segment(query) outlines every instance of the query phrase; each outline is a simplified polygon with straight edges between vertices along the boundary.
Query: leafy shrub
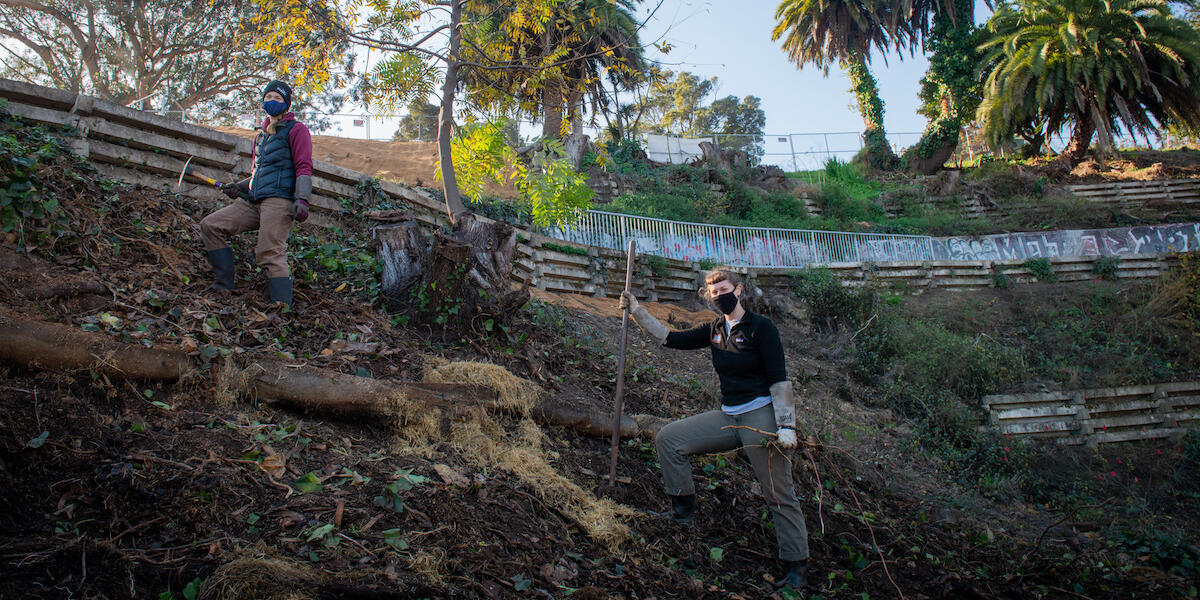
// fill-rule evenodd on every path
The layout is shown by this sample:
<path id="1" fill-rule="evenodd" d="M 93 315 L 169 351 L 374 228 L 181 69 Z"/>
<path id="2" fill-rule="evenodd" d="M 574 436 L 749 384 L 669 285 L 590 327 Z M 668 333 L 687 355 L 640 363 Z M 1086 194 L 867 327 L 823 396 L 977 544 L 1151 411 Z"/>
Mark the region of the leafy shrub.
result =
<path id="1" fill-rule="evenodd" d="M 851 288 L 843 286 L 837 276 L 829 268 L 813 267 L 798 270 L 794 275 L 796 293 L 809 307 L 810 319 L 814 326 L 835 330 L 841 328 L 857 328 L 874 313 L 876 302 L 874 291 L 866 288 Z"/>
<path id="2" fill-rule="evenodd" d="M 947 394 L 970 402 L 990 393 L 994 393 L 1015 382 L 1020 371 L 1020 358 L 1018 353 L 987 338 L 956 334 L 939 325 L 897 315 L 885 314 L 859 335 L 856 345 L 856 367 L 860 375 L 882 381 L 886 399 L 909 411 L 924 412 L 923 403 Z"/>
<path id="3" fill-rule="evenodd" d="M 997 264 L 993 264 L 990 277 L 992 287 L 1000 289 L 1006 289 L 1011 287 L 1012 283 L 1010 278 L 1005 274 L 1003 266 Z"/>
<path id="4" fill-rule="evenodd" d="M 1120 551 L 1132 556 L 1136 556 L 1141 563 L 1161 570 L 1188 578 L 1200 577 L 1200 551 L 1193 545 L 1172 535 L 1153 531 L 1145 532 L 1122 531 L 1112 538 L 1110 543 Z"/>
<path id="5" fill-rule="evenodd" d="M 0 138 L 0 226 L 4 233 L 16 233 L 20 235 L 20 245 L 25 246 L 30 236 L 36 244 L 51 242 L 67 234 L 69 219 L 55 191 L 55 186 L 47 186 L 44 178 L 54 171 L 53 164 L 63 161 L 82 163 L 64 144 L 44 127 L 28 125 L 21 118 L 10 116 L 0 105 L 0 117 L 6 131 Z"/>
<path id="6" fill-rule="evenodd" d="M 1052 265 L 1048 259 L 1044 258 L 1032 258 L 1025 261 L 1023 265 L 1038 281 L 1052 282 L 1057 280 Z"/>
<path id="7" fill-rule="evenodd" d="M 1119 266 L 1122 260 L 1117 256 L 1101 256 L 1094 261 L 1093 266 L 1093 273 L 1102 279 L 1115 282 L 1118 278 Z"/>

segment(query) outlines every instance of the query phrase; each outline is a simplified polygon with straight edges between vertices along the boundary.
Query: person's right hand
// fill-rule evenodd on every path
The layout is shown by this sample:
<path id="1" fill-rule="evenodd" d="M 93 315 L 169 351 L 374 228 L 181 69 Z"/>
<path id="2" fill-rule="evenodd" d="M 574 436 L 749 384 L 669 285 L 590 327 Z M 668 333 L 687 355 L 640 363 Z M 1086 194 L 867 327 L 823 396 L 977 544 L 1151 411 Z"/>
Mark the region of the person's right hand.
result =
<path id="1" fill-rule="evenodd" d="M 238 188 L 237 183 L 230 182 L 222 184 L 219 188 L 221 192 L 231 199 L 236 199 L 238 196 Z"/>
<path id="2" fill-rule="evenodd" d="M 622 291 L 619 302 L 619 307 L 623 310 L 627 310 L 631 312 L 636 311 L 639 306 L 638 300 L 636 298 L 630 291 Z"/>

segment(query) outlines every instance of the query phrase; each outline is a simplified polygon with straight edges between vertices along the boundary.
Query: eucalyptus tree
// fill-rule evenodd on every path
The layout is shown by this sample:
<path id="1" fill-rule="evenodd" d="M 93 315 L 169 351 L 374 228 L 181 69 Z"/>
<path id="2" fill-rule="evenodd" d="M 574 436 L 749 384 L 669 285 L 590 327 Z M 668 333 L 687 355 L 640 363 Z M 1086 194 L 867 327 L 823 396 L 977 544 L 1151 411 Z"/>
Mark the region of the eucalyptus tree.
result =
<path id="1" fill-rule="evenodd" d="M 1112 148 L 1114 135 L 1123 128 L 1129 133 L 1146 135 L 1161 126 L 1178 125 L 1194 130 L 1200 126 L 1200 34 L 1184 20 L 1174 15 L 1164 0 L 1024 0 L 1015 4 L 1001 6 L 987 24 L 981 49 L 987 69 L 983 100 L 977 114 L 991 143 L 998 143 L 1035 119 L 1045 120 L 1046 131 L 1056 131 L 1069 124 L 1073 128 L 1069 143 L 1059 157 L 1071 167 L 1084 157 L 1094 136 L 1103 154 Z"/>

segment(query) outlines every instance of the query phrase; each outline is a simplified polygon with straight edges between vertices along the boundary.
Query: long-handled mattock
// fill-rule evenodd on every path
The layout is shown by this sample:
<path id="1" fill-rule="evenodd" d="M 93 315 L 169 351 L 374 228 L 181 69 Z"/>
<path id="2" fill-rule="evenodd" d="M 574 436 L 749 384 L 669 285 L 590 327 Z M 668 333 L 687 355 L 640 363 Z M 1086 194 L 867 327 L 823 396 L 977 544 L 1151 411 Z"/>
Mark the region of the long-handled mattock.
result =
<path id="1" fill-rule="evenodd" d="M 185 176 L 190 176 L 205 182 L 216 188 L 220 188 L 223 184 L 223 183 L 195 172 L 193 167 L 189 166 L 192 159 L 190 156 L 180 173 L 177 183 L 177 192 L 181 187 Z"/>
<path id="2" fill-rule="evenodd" d="M 628 306 L 623 310 L 618 359 L 618 364 L 616 388 L 614 403 L 614 413 L 612 431 L 612 449 L 610 461 L 610 469 L 608 485 L 612 486 L 616 484 L 617 463 L 620 439 L 620 428 L 623 410 L 623 392 L 625 357 L 627 345 L 627 326 L 630 313 Z M 627 253 L 627 266 L 624 292 L 629 292 L 631 288 L 632 267 L 634 259 L 635 242 L 630 240 Z"/>

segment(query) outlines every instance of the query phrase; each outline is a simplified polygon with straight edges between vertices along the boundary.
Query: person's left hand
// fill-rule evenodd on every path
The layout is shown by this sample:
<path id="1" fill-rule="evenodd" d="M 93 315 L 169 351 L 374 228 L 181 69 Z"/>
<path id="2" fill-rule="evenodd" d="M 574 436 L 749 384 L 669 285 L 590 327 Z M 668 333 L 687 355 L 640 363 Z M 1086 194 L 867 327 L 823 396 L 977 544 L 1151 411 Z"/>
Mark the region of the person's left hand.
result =
<path id="1" fill-rule="evenodd" d="M 777 440 L 780 446 L 786 449 L 795 448 L 798 444 L 796 431 L 791 428 L 780 428 L 777 432 Z"/>
<path id="2" fill-rule="evenodd" d="M 308 202 L 302 199 L 296 199 L 293 204 L 293 217 L 296 222 L 305 222 L 309 216 L 309 206 Z"/>

